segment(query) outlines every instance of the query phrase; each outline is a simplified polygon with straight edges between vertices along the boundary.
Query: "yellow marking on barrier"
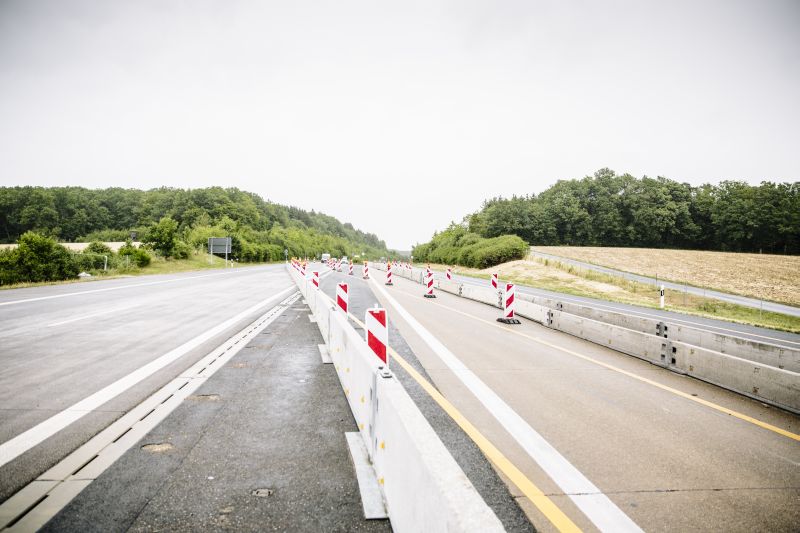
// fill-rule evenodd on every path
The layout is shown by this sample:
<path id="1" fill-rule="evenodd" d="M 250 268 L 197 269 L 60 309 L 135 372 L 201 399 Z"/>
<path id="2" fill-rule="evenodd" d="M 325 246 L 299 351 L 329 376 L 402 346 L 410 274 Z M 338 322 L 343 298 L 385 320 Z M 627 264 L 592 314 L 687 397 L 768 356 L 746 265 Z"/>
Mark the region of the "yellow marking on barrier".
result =
<path id="1" fill-rule="evenodd" d="M 363 404 L 365 401 L 365 397 L 362 395 L 360 399 L 360 402 Z"/>
<path id="2" fill-rule="evenodd" d="M 364 430 L 364 425 L 363 423 L 359 425 L 359 429 L 362 430 Z"/>
<path id="3" fill-rule="evenodd" d="M 445 305 L 433 301 L 433 304 L 483 323 L 509 332 L 582 359 L 656 387 L 673 394 L 700 404 L 744 421 L 794 440 L 800 441 L 800 435 L 791 432 L 736 411 L 703 399 L 631 372 L 557 345 L 550 342 L 498 324 Z"/>
<path id="4" fill-rule="evenodd" d="M 386 347 L 393 360 L 397 362 L 461 428 L 486 456 L 519 489 L 560 532 L 581 532 L 580 528 L 546 495 L 490 441 L 448 400 L 426 379 L 399 354 L 392 347 Z M 365 325 L 354 317 L 350 317 L 354 322 L 365 329 Z M 383 478 L 379 478 L 379 483 L 383 486 Z"/>
<path id="5" fill-rule="evenodd" d="M 385 441 L 381 441 L 380 445 L 380 449 L 384 450 L 385 448 Z"/>

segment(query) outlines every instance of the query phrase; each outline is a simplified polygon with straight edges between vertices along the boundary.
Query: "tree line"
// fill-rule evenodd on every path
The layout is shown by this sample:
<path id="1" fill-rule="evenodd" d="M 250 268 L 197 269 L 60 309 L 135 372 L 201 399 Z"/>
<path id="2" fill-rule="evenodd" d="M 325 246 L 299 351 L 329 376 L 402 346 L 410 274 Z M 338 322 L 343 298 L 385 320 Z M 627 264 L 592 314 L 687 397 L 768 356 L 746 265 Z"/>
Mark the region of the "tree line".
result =
<path id="1" fill-rule="evenodd" d="M 756 186 L 740 181 L 723 181 L 717 185 L 705 184 L 697 187 L 662 177 L 638 179 L 628 174 L 617 175 L 610 169 L 601 169 L 593 175 L 578 179 L 559 181 L 540 194 L 486 200 L 479 211 L 466 217 L 463 224 L 469 232 L 488 238 L 511 234 L 519 236 L 531 245 L 561 245 L 675 248 L 794 254 L 800 253 L 800 182 L 780 183 L 765 181 Z"/>
<path id="2" fill-rule="evenodd" d="M 145 190 L 117 188 L 91 189 L 80 187 L 0 187 L 0 243 L 14 243 L 25 233 L 30 231 L 65 242 L 124 241 L 132 230 L 144 236 L 158 227 L 166 226 L 175 235 L 176 249 L 184 245 L 200 249 L 209 237 L 232 236 L 234 243 L 234 257 L 243 261 L 282 260 L 284 248 L 293 256 L 314 256 L 327 251 L 336 256 L 366 253 L 374 258 L 386 254 L 386 244 L 374 234 L 364 232 L 325 214 L 270 202 L 255 194 L 234 188 L 211 187 L 191 190 L 172 188 Z"/>

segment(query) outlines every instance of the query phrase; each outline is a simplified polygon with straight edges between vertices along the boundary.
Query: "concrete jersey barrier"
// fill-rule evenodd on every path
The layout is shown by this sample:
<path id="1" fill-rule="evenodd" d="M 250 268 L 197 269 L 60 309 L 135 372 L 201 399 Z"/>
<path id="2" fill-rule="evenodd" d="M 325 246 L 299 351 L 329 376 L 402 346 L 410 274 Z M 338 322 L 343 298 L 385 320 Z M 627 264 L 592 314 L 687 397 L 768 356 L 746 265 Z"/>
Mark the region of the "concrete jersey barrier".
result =
<path id="1" fill-rule="evenodd" d="M 800 415 L 800 351 L 732 336 L 718 334 L 694 328 L 656 321 L 530 295 L 522 293 L 517 298 L 517 314 L 557 330 L 647 361 L 675 372 L 690 376 Z M 439 279 L 435 284 L 439 290 L 500 308 L 502 304 L 500 292 L 488 286 L 484 288 L 472 285 Z"/>
<path id="2" fill-rule="evenodd" d="M 400 532 L 414 531 L 449 532 L 497 532 L 505 530 L 498 518 L 481 497 L 403 387 L 370 350 L 365 341 L 350 324 L 345 314 L 321 291 L 316 289 L 290 266 L 289 272 L 309 305 L 327 345 L 333 363 L 376 474 L 393 529 Z"/>

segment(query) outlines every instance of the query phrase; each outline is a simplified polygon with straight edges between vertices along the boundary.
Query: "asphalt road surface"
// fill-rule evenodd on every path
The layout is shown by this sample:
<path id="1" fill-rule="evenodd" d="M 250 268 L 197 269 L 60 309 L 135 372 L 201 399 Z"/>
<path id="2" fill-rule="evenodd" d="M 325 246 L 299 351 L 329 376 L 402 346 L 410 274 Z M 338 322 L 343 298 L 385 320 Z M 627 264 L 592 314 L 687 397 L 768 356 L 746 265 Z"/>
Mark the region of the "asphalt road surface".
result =
<path id="1" fill-rule="evenodd" d="M 156 276 L 140 277 L 0 291 L 0 468 L 0 502 L 8 497 L 195 362 L 277 302 L 276 298 L 293 285 L 283 264 Z M 152 369 L 156 361 L 160 362 L 150 374 L 140 369 Z"/>
<path id="2" fill-rule="evenodd" d="M 452 402 L 581 528 L 591 531 L 613 514 L 605 530 L 630 529 L 631 522 L 645 530 L 703 531 L 796 531 L 800 516 L 800 418 L 752 400 L 525 320 L 518 326 L 498 324 L 498 309 L 441 292 L 436 299 L 423 298 L 422 286 L 396 276 L 394 287 L 384 287 L 384 273 L 376 271 L 370 286 L 441 392 Z M 538 530 L 552 530 L 551 523 L 516 490 L 517 497 Z M 429 342 L 430 334 L 455 357 L 448 356 Z M 486 393 L 476 382 L 489 387 Z M 773 430 L 756 423 L 770 424 Z"/>

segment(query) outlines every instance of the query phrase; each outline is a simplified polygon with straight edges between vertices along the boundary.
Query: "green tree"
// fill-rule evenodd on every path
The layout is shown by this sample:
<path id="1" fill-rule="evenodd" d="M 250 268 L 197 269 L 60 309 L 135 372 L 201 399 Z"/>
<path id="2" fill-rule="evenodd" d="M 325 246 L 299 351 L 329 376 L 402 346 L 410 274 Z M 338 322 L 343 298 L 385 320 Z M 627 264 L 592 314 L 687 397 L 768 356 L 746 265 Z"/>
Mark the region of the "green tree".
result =
<path id="1" fill-rule="evenodd" d="M 178 241 L 177 236 L 178 222 L 169 217 L 162 217 L 158 222 L 149 227 L 143 241 L 144 242 L 151 245 L 159 254 L 166 258 L 171 257 L 174 253 Z"/>

